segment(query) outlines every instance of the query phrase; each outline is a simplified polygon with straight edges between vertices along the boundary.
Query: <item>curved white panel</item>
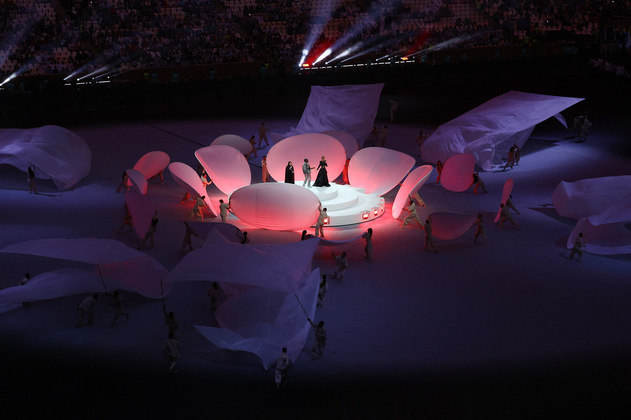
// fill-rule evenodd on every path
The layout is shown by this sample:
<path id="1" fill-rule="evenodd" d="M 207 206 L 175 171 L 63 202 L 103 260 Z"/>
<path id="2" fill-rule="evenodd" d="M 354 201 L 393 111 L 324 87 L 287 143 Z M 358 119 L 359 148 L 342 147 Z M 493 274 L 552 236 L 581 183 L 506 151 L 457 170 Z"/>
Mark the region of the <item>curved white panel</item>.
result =
<path id="1" fill-rule="evenodd" d="M 298 230 L 307 229 L 315 223 L 319 214 L 318 208 L 319 201 L 316 195 L 309 190 L 298 185 L 279 183 L 262 183 L 244 187 L 234 192 L 231 197 L 231 207 L 234 214 L 242 221 L 253 226 L 274 230 Z"/>
<path id="2" fill-rule="evenodd" d="M 475 167 L 475 160 L 473 156 L 469 154 L 461 154 L 450 157 L 445 163 L 441 175 L 441 184 L 445 189 L 456 192 L 462 192 L 467 190 L 473 184 L 473 175 Z"/>
<path id="3" fill-rule="evenodd" d="M 382 195 L 386 193 L 396 186 L 403 177 L 408 173 L 415 163 L 415 159 L 409 155 L 390 149 L 378 147 L 369 147 L 360 150 L 352 157 L 349 166 L 349 177 L 350 185 L 354 187 L 363 188 L 365 193 L 372 194 Z"/>
<path id="4" fill-rule="evenodd" d="M 410 172 L 403 182 L 396 195 L 392 208 L 392 215 L 395 220 L 400 216 L 402 210 L 405 206 L 409 196 L 414 195 L 427 180 L 432 172 L 433 168 L 431 165 L 423 165 Z"/>
<path id="5" fill-rule="evenodd" d="M 229 146 L 234 148 L 240 151 L 244 156 L 249 154 L 251 152 L 252 148 L 251 144 L 244 138 L 240 136 L 232 134 L 226 134 L 218 137 L 211 143 L 211 146 L 222 145 Z"/>
<path id="6" fill-rule="evenodd" d="M 126 173 L 128 177 L 128 184 L 136 187 L 141 194 L 146 194 L 148 185 L 147 186 L 147 181 L 143 174 L 137 170 L 133 169 L 126 169 Z"/>
<path id="7" fill-rule="evenodd" d="M 204 202 L 208 205 L 211 212 L 214 216 L 219 214 L 208 194 L 200 178 L 195 170 L 186 164 L 179 162 L 174 162 L 169 165 L 169 170 L 175 181 L 188 192 L 194 196 L 205 196 Z"/>
<path id="8" fill-rule="evenodd" d="M 359 149 L 358 143 L 354 136 L 345 132 L 338 130 L 323 131 L 322 133 L 330 136 L 338 140 L 343 146 L 345 150 L 347 158 L 351 158 Z"/>
<path id="9" fill-rule="evenodd" d="M 215 184 L 223 193 L 230 195 L 236 190 L 251 183 L 251 174 L 249 165 L 241 152 L 231 146 L 221 145 L 215 146 L 210 146 L 199 149 L 195 152 L 195 155 Z"/>
<path id="10" fill-rule="evenodd" d="M 168 154 L 164 152 L 160 151 L 153 151 L 146 154 L 139 159 L 132 169 L 134 169 L 142 173 L 147 180 L 148 180 L 162 171 L 167 168 L 170 162 L 170 158 Z"/>

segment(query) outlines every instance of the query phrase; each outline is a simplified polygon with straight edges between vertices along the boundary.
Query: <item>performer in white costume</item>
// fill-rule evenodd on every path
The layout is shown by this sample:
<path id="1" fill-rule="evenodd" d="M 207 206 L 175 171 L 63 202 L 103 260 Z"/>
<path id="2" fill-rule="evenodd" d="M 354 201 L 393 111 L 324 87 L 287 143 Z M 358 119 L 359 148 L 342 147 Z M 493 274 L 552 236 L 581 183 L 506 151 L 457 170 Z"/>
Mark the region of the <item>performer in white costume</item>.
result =
<path id="1" fill-rule="evenodd" d="M 415 221 L 420 225 L 422 226 L 422 222 L 418 216 L 417 212 L 416 211 L 416 205 L 414 201 L 415 200 L 410 199 L 406 210 L 408 214 L 405 218 L 401 226 L 402 230 L 409 223 L 413 221 Z"/>
<path id="2" fill-rule="evenodd" d="M 290 365 L 290 361 L 289 357 L 287 353 L 287 348 L 283 347 L 281 354 L 277 360 L 275 370 L 275 383 L 277 389 L 286 384 L 287 379 L 287 375 Z"/>
<path id="3" fill-rule="evenodd" d="M 320 212 L 320 213 L 317 220 L 315 228 L 315 236 L 324 238 L 323 229 L 324 223 L 325 225 L 325 221 L 328 217 L 327 210 L 327 208 L 323 208 Z"/>
<path id="4" fill-rule="evenodd" d="M 230 203 L 226 204 L 222 199 L 219 200 L 220 206 L 220 216 L 222 220 L 223 223 L 226 223 L 227 221 L 228 210 L 230 209 Z"/>
<path id="5" fill-rule="evenodd" d="M 197 198 L 193 207 L 190 214 L 190 218 L 192 219 L 196 217 L 200 220 L 203 221 L 203 209 L 209 206 L 204 202 L 205 196 L 202 196 Z"/>
<path id="6" fill-rule="evenodd" d="M 305 178 L 303 182 L 303 187 L 306 187 L 305 186 L 309 188 L 311 187 L 311 170 L 316 168 L 310 166 L 308 159 L 304 159 L 304 162 L 302 166 L 302 170 Z"/>
<path id="7" fill-rule="evenodd" d="M 336 272 L 334 274 L 333 278 L 339 281 L 342 281 L 344 277 L 345 272 L 349 265 L 347 259 L 346 252 L 342 252 L 342 254 L 338 256 L 336 256 L 334 252 L 332 252 L 333 256 L 336 261 L 338 268 Z"/>

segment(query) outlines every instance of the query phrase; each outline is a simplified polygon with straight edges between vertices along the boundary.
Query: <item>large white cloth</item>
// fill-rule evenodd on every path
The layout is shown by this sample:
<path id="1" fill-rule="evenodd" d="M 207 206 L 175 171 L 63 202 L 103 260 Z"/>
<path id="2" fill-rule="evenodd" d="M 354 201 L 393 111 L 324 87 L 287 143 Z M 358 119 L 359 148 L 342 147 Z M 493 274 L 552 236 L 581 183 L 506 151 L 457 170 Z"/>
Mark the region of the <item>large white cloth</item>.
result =
<path id="1" fill-rule="evenodd" d="M 62 127 L 51 125 L 29 129 L 0 129 L 0 164 L 9 164 L 25 172 L 29 166 L 36 165 L 35 174 L 37 178 L 52 179 L 59 189 L 69 189 L 89 174 L 91 165 L 91 152 L 84 140 L 77 135 Z"/>
<path id="2" fill-rule="evenodd" d="M 319 244 L 319 239 L 314 239 L 279 245 L 243 245 L 239 243 L 223 242 L 208 242 L 202 247 L 189 252 L 171 272 L 166 279 L 170 281 L 216 281 L 220 278 L 223 283 L 243 284 L 277 290 L 289 293 L 296 291 L 305 272 L 310 272 L 313 256 Z"/>
<path id="3" fill-rule="evenodd" d="M 159 262 L 144 253 L 131 248 L 118 241 L 106 239 L 85 238 L 81 239 L 47 239 L 33 240 L 11 245 L 0 250 L 4 253 L 15 253 L 40 256 L 80 262 L 97 265 L 92 272 L 97 275 L 102 274 L 107 285 L 111 280 L 117 287 L 136 292 L 150 298 L 160 298 L 163 290 L 166 295 L 171 290 L 171 285 L 168 281 L 164 281 L 162 287 L 160 281 L 165 278 L 168 272 Z"/>
<path id="4" fill-rule="evenodd" d="M 3 304 L 27 302 L 39 301 L 80 294 L 102 292 L 104 291 L 103 284 L 98 274 L 92 273 L 84 270 L 74 269 L 61 269 L 43 273 L 32 278 L 26 285 L 11 287 L 0 290 L 0 305 Z M 111 279 L 107 279 L 108 292 L 116 289 L 129 290 L 124 283 Z"/>
<path id="5" fill-rule="evenodd" d="M 306 317 L 313 319 L 315 315 L 320 277 L 319 269 L 315 269 L 310 275 L 304 277 L 299 289 L 294 293 L 288 293 L 267 289 L 255 288 L 235 298 L 229 299 L 217 309 L 215 316 L 220 328 L 200 326 L 195 326 L 202 335 L 218 347 L 231 350 L 247 351 L 255 354 L 260 358 L 265 369 L 269 368 L 276 360 L 283 347 L 287 348 L 289 357 L 294 363 L 304 347 L 311 327 Z"/>
<path id="6" fill-rule="evenodd" d="M 298 124 L 288 135 L 308 133 L 318 133 L 329 130 L 338 130 L 346 132 L 362 142 L 372 129 L 377 113 L 381 93 L 384 83 L 377 84 L 359 85 L 324 86 L 312 86 L 306 107 Z"/>
<path id="7" fill-rule="evenodd" d="M 620 176 L 604 177 L 583 179 L 575 182 L 569 182 L 561 181 L 556 187 L 552 197 L 554 206 L 559 215 L 577 220 L 583 217 L 587 217 L 602 213 L 608 209 L 617 201 L 631 194 L 631 175 Z"/>
<path id="8" fill-rule="evenodd" d="M 631 253 L 631 231 L 627 226 L 631 221 L 631 194 L 624 197 L 622 197 L 613 202 L 610 207 L 598 214 L 587 217 L 581 217 L 570 234 L 567 243 L 567 248 L 571 249 L 579 233 L 583 233 L 585 244 L 585 250 L 590 253 L 605 255 L 620 254 L 627 254 Z"/>
<path id="9" fill-rule="evenodd" d="M 561 97 L 510 91 L 491 100 L 442 125 L 427 138 L 421 148 L 422 159 L 427 162 L 445 161 L 450 157 L 457 154 L 470 154 L 474 156 L 477 164 L 485 170 L 491 170 L 494 164 L 499 164 L 513 144 L 522 147 L 536 125 L 583 100 L 582 98 Z"/>

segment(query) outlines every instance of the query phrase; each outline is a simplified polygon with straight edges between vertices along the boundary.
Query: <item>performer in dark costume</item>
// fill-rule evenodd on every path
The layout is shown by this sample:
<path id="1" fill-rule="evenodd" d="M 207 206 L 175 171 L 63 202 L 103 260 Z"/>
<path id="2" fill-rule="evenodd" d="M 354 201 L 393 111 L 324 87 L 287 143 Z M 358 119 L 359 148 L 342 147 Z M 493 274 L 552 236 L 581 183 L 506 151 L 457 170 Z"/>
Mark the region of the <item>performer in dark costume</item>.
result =
<path id="1" fill-rule="evenodd" d="M 327 167 L 327 163 L 323 155 L 322 158 L 318 165 L 317 169 L 319 170 L 314 184 L 312 184 L 316 187 L 324 187 L 322 186 L 330 187 L 328 179 L 328 175 L 326 167 Z"/>
<path id="2" fill-rule="evenodd" d="M 294 168 L 291 161 L 287 164 L 285 171 L 285 183 L 289 183 L 293 184 L 295 183 L 294 172 Z"/>

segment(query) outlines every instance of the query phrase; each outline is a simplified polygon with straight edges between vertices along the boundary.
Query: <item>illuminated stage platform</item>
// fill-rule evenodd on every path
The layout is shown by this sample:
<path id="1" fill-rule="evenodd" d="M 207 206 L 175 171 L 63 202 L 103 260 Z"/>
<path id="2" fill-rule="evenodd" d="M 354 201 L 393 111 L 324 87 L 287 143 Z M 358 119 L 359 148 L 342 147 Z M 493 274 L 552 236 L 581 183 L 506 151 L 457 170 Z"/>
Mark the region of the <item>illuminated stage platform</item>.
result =
<path id="1" fill-rule="evenodd" d="M 329 222 L 326 226 L 338 226 L 356 224 L 373 220 L 381 216 L 384 212 L 384 199 L 376 194 L 365 194 L 363 189 L 351 187 L 350 185 L 342 185 L 331 183 L 331 187 L 313 187 L 309 188 L 318 198 L 322 204 L 322 208 L 327 208 L 327 212 L 329 216 Z"/>

